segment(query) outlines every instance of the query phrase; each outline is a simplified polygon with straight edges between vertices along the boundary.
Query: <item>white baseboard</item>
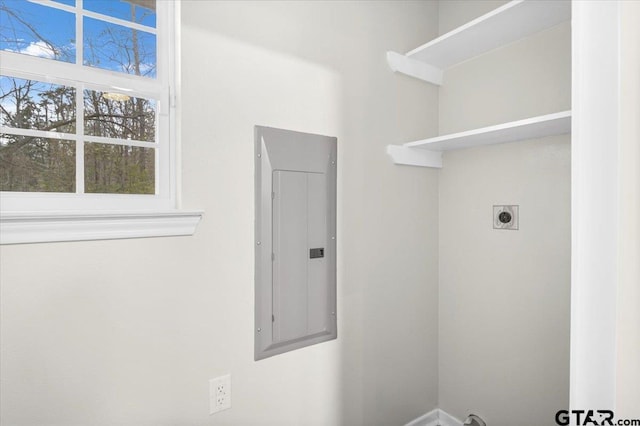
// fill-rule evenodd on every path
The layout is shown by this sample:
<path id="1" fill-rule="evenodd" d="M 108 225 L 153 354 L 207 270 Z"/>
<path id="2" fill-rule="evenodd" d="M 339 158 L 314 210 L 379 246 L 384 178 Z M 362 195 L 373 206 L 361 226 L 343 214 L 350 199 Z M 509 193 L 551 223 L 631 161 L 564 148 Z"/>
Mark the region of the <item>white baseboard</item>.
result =
<path id="1" fill-rule="evenodd" d="M 439 419 L 440 425 L 438 426 L 463 426 L 463 422 L 460 420 L 454 417 L 448 413 L 442 410 L 439 410 Z"/>
<path id="2" fill-rule="evenodd" d="M 440 409 L 434 409 L 426 414 L 415 419 L 405 425 L 406 426 L 463 426 L 463 422 L 459 420 L 451 415 Z"/>
<path id="3" fill-rule="evenodd" d="M 406 424 L 405 426 L 439 426 L 438 420 L 439 418 L 439 409 L 435 409 L 419 417 Z"/>

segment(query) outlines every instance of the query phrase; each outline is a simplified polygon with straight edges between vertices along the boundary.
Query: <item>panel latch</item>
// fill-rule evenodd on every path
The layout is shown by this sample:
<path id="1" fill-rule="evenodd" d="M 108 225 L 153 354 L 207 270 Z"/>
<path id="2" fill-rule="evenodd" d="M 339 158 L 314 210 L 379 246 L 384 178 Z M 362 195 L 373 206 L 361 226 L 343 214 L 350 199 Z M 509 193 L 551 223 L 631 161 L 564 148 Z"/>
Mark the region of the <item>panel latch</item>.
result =
<path id="1" fill-rule="evenodd" d="M 311 249 L 310 250 L 310 256 L 308 256 L 312 259 L 317 258 L 323 258 L 324 256 L 324 248 L 313 248 Z"/>

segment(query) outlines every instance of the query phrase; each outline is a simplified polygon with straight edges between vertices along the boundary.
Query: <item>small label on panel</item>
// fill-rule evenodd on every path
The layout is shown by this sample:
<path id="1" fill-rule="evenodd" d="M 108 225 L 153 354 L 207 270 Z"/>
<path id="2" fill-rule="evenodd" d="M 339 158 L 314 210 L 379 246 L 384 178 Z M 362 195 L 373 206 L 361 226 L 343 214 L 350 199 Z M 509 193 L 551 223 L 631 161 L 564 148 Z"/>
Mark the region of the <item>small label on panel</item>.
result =
<path id="1" fill-rule="evenodd" d="M 310 256 L 308 256 L 312 259 L 317 258 L 323 258 L 324 256 L 324 248 L 313 248 L 311 249 L 310 250 Z"/>

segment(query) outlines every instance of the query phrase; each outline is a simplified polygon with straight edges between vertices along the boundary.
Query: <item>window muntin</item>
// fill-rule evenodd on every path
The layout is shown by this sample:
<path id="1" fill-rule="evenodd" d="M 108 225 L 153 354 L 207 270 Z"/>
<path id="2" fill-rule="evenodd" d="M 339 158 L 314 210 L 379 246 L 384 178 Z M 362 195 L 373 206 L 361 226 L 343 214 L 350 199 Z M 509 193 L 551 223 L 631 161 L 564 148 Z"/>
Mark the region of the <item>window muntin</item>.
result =
<path id="1" fill-rule="evenodd" d="M 71 64 L 40 57 L 29 57 L 10 48 L 0 52 L 0 72 L 10 81 L 21 79 L 71 88 L 75 94 L 75 127 L 63 130 L 65 140 L 75 144 L 75 175 L 72 194 L 63 194 L 69 191 L 35 192 L 26 197 L 26 191 L 2 188 L 3 210 L 31 210 L 40 208 L 62 210 L 78 208 L 87 209 L 153 209 L 174 207 L 174 193 L 171 137 L 169 97 L 173 73 L 172 64 L 172 1 L 162 1 L 142 19 L 136 18 L 137 22 L 127 22 L 124 15 L 107 16 L 100 13 L 107 5 L 97 1 L 64 1 L 57 2 L 40 2 L 35 6 L 72 13 L 75 18 L 76 38 L 85 39 L 83 32 L 92 33 L 86 22 L 100 21 L 95 28 L 122 34 L 137 34 L 138 52 L 129 43 L 128 52 L 133 62 L 113 61 L 102 69 L 84 65 L 85 53 L 83 47 L 76 50 L 75 63 Z M 53 130 L 42 130 L 37 128 L 21 129 L 2 123 L 0 127 L 5 144 L 8 137 L 51 138 Z M 150 0 L 130 0 L 128 8 L 136 8 L 135 17 L 144 16 L 139 11 L 142 6 L 151 4 Z M 109 125 L 95 125 L 101 120 Z M 150 36 L 153 43 L 143 41 Z M 0 5 L 5 6 L 7 2 L 0 0 Z M 39 200 L 32 196 L 40 194 Z"/>

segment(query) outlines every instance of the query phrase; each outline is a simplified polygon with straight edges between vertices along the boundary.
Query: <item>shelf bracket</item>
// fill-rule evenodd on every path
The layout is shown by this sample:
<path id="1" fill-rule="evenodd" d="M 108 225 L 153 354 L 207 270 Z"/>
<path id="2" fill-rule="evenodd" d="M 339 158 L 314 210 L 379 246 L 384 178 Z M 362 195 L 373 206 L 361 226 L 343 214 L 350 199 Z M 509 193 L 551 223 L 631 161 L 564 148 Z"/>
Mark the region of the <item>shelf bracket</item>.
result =
<path id="1" fill-rule="evenodd" d="M 399 145 L 387 145 L 387 153 L 392 159 L 395 164 L 435 168 L 442 168 L 442 152 L 429 150 L 420 148 L 412 148 Z"/>
<path id="2" fill-rule="evenodd" d="M 436 85 L 441 86 L 443 82 L 443 71 L 438 68 L 421 61 L 416 60 L 395 52 L 389 51 L 387 54 L 387 60 L 390 67 L 394 72 L 399 72 L 410 76 Z"/>

